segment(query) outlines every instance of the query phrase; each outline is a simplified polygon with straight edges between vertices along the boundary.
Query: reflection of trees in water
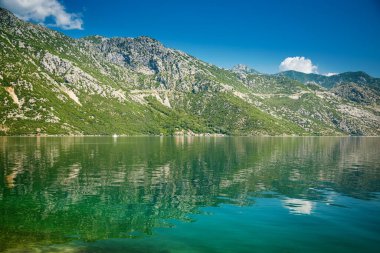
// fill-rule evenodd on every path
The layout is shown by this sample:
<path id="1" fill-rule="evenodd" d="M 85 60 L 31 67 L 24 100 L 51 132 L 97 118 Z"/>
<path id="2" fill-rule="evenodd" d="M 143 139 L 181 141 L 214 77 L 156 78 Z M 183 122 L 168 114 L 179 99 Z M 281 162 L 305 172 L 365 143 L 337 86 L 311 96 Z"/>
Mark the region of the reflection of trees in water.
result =
<path id="1" fill-rule="evenodd" d="M 44 233 L 48 236 L 72 235 L 85 239 L 124 237 L 135 231 L 151 234 L 154 227 L 165 226 L 163 219 L 177 219 L 186 220 L 189 213 L 198 212 L 198 208 L 204 206 L 214 206 L 220 203 L 229 203 L 241 205 L 248 204 L 251 196 L 264 196 L 263 192 L 274 192 L 287 198 L 289 203 L 301 203 L 296 199 L 330 201 L 325 189 L 359 198 L 371 198 L 371 192 L 379 191 L 379 161 L 378 154 L 379 138 L 337 138 L 331 137 L 309 138 L 197 138 L 180 136 L 171 138 L 153 137 L 119 138 L 115 139 L 103 137 L 23 138 L 0 138 L 0 181 L 1 185 L 0 200 L 0 230 L 6 230 L 34 234 Z"/>

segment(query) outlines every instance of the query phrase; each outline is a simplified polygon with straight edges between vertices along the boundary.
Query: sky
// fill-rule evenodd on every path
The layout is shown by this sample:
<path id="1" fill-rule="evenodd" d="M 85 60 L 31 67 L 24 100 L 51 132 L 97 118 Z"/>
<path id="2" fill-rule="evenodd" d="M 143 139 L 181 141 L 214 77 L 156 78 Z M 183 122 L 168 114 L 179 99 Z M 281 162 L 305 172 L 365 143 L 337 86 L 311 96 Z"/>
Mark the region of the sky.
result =
<path id="1" fill-rule="evenodd" d="M 307 73 L 333 74 L 348 71 L 364 71 L 375 77 L 380 77 L 380 0 L 264 0 L 260 1 L 240 0 L 151 0 L 107 0 L 0 0 L 0 5 L 7 8 L 23 19 L 42 24 L 76 38 L 92 35 L 102 35 L 108 37 L 125 37 L 150 36 L 160 41 L 166 46 L 181 50 L 202 60 L 227 69 L 237 64 L 245 64 L 265 73 L 274 73 L 291 69 Z"/>

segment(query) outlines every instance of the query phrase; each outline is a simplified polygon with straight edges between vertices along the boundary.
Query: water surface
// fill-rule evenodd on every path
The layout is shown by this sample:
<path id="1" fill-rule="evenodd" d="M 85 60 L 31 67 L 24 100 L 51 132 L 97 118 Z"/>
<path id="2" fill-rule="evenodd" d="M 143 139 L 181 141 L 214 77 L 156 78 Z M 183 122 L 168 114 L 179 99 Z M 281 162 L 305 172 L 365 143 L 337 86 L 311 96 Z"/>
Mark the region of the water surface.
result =
<path id="1" fill-rule="evenodd" d="M 26 137 L 0 137 L 0 251 L 11 252 L 325 252 L 378 252 L 380 239 L 380 138 L 338 137 L 275 138 L 264 137 Z"/>

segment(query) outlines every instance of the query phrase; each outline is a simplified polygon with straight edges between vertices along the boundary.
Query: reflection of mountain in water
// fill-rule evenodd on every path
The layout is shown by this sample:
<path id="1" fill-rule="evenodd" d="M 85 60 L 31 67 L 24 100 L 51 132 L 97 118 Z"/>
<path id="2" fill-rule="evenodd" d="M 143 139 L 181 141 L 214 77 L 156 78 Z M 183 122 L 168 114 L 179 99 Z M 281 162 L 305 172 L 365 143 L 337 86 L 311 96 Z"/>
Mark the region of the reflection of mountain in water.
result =
<path id="1" fill-rule="evenodd" d="M 195 138 L 183 137 L 163 137 L 121 137 L 116 139 L 104 137 L 20 138 L 0 138 L 0 232 L 9 231 L 18 235 L 52 240 L 67 240 L 63 236 L 92 240 L 104 238 L 133 236 L 137 233 L 151 234 L 154 228 L 168 225 L 164 220 L 171 219 L 189 220 L 188 214 L 198 212 L 200 207 L 215 206 L 221 203 L 244 205 L 253 203 L 252 197 L 283 197 L 283 203 L 291 212 L 308 213 L 312 211 L 312 201 L 333 201 L 330 193 L 347 195 L 358 198 L 367 199 L 380 190 L 379 160 L 377 148 L 380 143 L 378 138 Z M 3 232 L 0 244 L 10 240 Z"/>

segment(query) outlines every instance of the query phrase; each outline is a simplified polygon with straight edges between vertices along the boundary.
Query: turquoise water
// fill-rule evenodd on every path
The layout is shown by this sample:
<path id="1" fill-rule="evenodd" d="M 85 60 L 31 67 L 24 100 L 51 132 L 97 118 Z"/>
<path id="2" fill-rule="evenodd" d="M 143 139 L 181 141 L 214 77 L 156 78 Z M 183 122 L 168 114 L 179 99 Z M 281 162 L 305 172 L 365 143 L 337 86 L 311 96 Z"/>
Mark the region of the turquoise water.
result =
<path id="1" fill-rule="evenodd" d="M 322 252 L 378 252 L 380 243 L 380 138 L 318 137 L 296 138 L 286 137 L 123 137 L 0 137 L 0 251 L 11 252 Z"/>

